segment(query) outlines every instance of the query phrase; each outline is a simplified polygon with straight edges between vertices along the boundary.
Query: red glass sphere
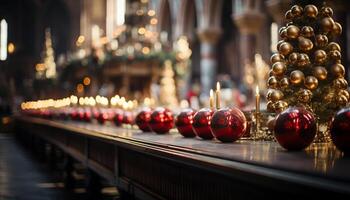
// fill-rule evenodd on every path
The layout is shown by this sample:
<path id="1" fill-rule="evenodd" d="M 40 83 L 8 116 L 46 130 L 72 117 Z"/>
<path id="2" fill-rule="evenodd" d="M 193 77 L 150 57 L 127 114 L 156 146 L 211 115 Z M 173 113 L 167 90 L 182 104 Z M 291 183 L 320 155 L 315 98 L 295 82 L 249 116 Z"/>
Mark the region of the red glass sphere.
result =
<path id="1" fill-rule="evenodd" d="M 214 137 L 211 131 L 210 125 L 212 116 L 214 112 L 210 109 L 207 108 L 203 108 L 200 110 L 194 115 L 192 127 L 197 136 L 203 139 L 211 139 Z"/>
<path id="2" fill-rule="evenodd" d="M 175 124 L 180 134 L 184 136 L 185 137 L 195 137 L 196 135 L 193 130 L 192 127 L 193 120 L 195 112 L 194 110 L 190 109 L 185 109 L 176 117 Z"/>
<path id="3" fill-rule="evenodd" d="M 109 119 L 109 117 L 108 113 L 104 111 L 100 111 L 99 114 L 98 118 L 97 119 L 98 123 L 103 124 Z"/>
<path id="4" fill-rule="evenodd" d="M 213 134 L 217 139 L 223 142 L 232 142 L 237 140 L 244 135 L 245 132 L 247 127 L 247 121 L 244 114 L 237 108 L 225 108 L 218 110 L 214 113 L 212 117 L 210 126 Z"/>
<path id="5" fill-rule="evenodd" d="M 126 111 L 123 113 L 123 118 L 122 123 L 125 124 L 133 124 L 133 116 L 132 112 Z"/>
<path id="6" fill-rule="evenodd" d="M 305 148 L 311 144 L 316 134 L 317 129 L 315 117 L 312 113 L 308 111 L 304 108 L 298 107 L 291 107 L 280 113 L 276 118 L 274 130 L 274 135 L 279 144 L 283 147 L 288 150 L 301 150 Z"/>
<path id="7" fill-rule="evenodd" d="M 172 113 L 169 109 L 163 108 L 157 108 L 152 112 L 151 117 L 149 122 L 149 126 L 151 130 L 159 134 L 163 134 L 169 132 L 169 130 L 173 127 L 174 121 Z"/>
<path id="8" fill-rule="evenodd" d="M 350 108 L 344 108 L 336 113 L 331 123 L 330 130 L 331 138 L 333 142 L 339 150 L 347 152 L 350 152 Z"/>
<path id="9" fill-rule="evenodd" d="M 114 117 L 113 116 L 113 121 L 116 126 L 120 126 L 122 125 L 124 114 L 123 116 L 123 111 L 118 109 L 119 110 L 115 110 Z"/>
<path id="10" fill-rule="evenodd" d="M 149 127 L 149 123 L 151 116 L 152 112 L 150 108 L 144 108 L 136 115 L 135 122 L 136 124 L 139 128 L 141 130 L 144 132 L 149 132 L 152 130 Z"/>
<path id="11" fill-rule="evenodd" d="M 91 120 L 92 115 L 90 110 L 86 110 L 85 109 L 84 114 L 83 120 L 86 122 L 90 122 Z"/>

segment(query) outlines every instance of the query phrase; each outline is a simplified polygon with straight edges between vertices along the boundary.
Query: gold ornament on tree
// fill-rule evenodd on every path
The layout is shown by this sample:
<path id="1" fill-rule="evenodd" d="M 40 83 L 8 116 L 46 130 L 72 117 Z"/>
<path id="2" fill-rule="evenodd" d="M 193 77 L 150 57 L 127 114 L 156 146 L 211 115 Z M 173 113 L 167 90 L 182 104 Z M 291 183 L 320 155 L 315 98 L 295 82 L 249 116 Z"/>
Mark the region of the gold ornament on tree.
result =
<path id="1" fill-rule="evenodd" d="M 299 5 L 295 5 L 285 13 L 286 25 L 279 29 L 279 34 L 281 39 L 277 44 L 278 53 L 273 54 L 270 59 L 272 68 L 269 74 L 270 77 L 267 82 L 269 89 L 267 93 L 267 110 L 278 113 L 290 106 L 303 106 L 315 113 L 318 120 L 319 124 L 327 124 L 335 112 L 349 103 L 350 97 L 348 89 L 348 84 L 344 77 L 345 75 L 345 69 L 341 62 L 341 49 L 339 44 L 335 42 L 337 37 L 341 36 L 342 30 L 341 24 L 333 20 L 333 12 L 332 8 L 325 6 L 319 8 L 314 5 L 307 5 L 303 7 Z M 323 134 L 323 142 L 328 139 Z M 318 139 L 322 138 L 318 135 Z"/>

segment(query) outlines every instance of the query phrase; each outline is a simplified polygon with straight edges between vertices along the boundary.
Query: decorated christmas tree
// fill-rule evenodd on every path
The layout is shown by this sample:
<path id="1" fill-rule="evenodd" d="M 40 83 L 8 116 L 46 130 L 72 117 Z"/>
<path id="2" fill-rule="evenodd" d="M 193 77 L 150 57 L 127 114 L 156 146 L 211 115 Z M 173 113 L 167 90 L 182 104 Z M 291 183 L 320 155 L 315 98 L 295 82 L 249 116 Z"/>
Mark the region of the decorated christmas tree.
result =
<path id="1" fill-rule="evenodd" d="M 37 66 L 43 66 L 40 68 L 41 67 L 37 67 L 37 72 L 36 77 L 39 79 L 52 79 L 56 77 L 56 64 L 54 60 L 54 51 L 52 45 L 51 33 L 49 28 L 48 27 L 45 31 L 45 41 L 44 48 L 42 54 L 42 63 L 41 63 Z"/>
<path id="2" fill-rule="evenodd" d="M 166 60 L 164 63 L 164 68 L 162 76 L 162 78 L 160 81 L 160 103 L 170 108 L 173 108 L 177 106 L 178 104 L 178 102 L 176 94 L 176 89 L 174 77 L 174 72 L 172 66 L 172 64 L 170 60 Z"/>
<path id="3" fill-rule="evenodd" d="M 339 44 L 334 41 L 341 35 L 342 29 L 341 25 L 333 20 L 333 10 L 327 6 L 317 7 L 314 5 L 307 5 L 303 7 L 295 5 L 285 13 L 285 18 L 287 22 L 285 26 L 280 28 L 279 32 L 282 40 L 278 42 L 277 46 L 278 52 L 271 56 L 271 60 L 272 68 L 269 73 L 267 99 L 268 101 L 267 106 L 268 110 L 279 113 L 289 106 L 303 106 L 313 112 L 318 119 L 319 123 L 328 122 L 335 112 L 348 104 L 349 98 L 348 84 L 345 78 L 345 69 L 341 62 L 341 49 Z"/>

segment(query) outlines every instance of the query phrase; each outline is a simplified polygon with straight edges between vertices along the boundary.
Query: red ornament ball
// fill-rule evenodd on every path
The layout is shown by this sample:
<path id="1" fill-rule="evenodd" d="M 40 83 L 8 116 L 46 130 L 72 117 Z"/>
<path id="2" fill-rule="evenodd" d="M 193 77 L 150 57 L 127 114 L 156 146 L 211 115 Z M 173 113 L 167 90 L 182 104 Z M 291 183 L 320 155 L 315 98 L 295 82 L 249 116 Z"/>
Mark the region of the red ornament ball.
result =
<path id="1" fill-rule="evenodd" d="M 152 112 L 150 108 L 144 108 L 136 115 L 135 120 L 136 125 L 140 128 L 139 129 L 143 131 L 144 132 L 149 132 L 152 130 L 149 127 L 149 123 L 151 116 Z"/>
<path id="2" fill-rule="evenodd" d="M 176 117 L 175 124 L 180 134 L 184 136 L 185 137 L 195 137 L 196 135 L 193 130 L 192 127 L 193 120 L 195 112 L 194 110 L 190 109 L 185 109 Z"/>
<path id="3" fill-rule="evenodd" d="M 158 108 L 157 108 L 152 112 L 151 117 L 149 122 L 149 126 L 151 130 L 159 134 L 163 134 L 169 132 L 169 130 L 173 127 L 174 121 L 172 112 L 168 109 L 160 107 Z"/>
<path id="4" fill-rule="evenodd" d="M 133 113 L 129 111 L 125 111 L 123 114 L 123 118 L 122 123 L 125 124 L 133 124 Z"/>
<path id="5" fill-rule="evenodd" d="M 350 152 L 350 108 L 344 108 L 337 112 L 333 118 L 331 123 L 330 130 L 331 138 L 336 147 L 341 151 Z"/>
<path id="6" fill-rule="evenodd" d="M 123 116 L 124 118 L 123 111 L 118 109 L 119 110 L 115 110 L 114 117 L 113 116 L 113 121 L 116 126 L 121 126 L 123 122 Z"/>
<path id="7" fill-rule="evenodd" d="M 92 116 L 92 114 L 90 110 L 85 110 L 84 113 L 84 117 L 83 118 L 85 122 L 91 122 Z"/>
<path id="8" fill-rule="evenodd" d="M 105 111 L 100 111 L 99 115 L 97 119 L 98 123 L 100 124 L 104 124 L 109 118 L 109 116 L 107 112 Z"/>
<path id="9" fill-rule="evenodd" d="M 219 110 L 214 113 L 212 118 L 211 121 L 211 129 L 213 134 L 216 138 L 222 142 L 232 142 L 237 140 L 244 135 L 245 132 L 247 127 L 247 121 L 245 116 L 239 109 L 234 107 L 235 108 L 224 108 Z"/>
<path id="10" fill-rule="evenodd" d="M 213 110 L 206 108 L 204 108 L 200 110 L 194 115 L 192 127 L 197 136 L 203 139 L 209 140 L 207 139 L 213 139 L 214 137 L 211 131 L 210 125 L 212 116 L 214 112 L 213 111 Z"/>
<path id="11" fill-rule="evenodd" d="M 316 124 L 315 116 L 304 108 L 298 107 L 290 107 L 284 111 L 279 114 L 276 118 L 274 130 L 274 134 L 276 139 L 280 145 L 284 148 L 288 150 L 301 150 L 305 148 L 311 144 L 316 134 L 317 129 Z"/>

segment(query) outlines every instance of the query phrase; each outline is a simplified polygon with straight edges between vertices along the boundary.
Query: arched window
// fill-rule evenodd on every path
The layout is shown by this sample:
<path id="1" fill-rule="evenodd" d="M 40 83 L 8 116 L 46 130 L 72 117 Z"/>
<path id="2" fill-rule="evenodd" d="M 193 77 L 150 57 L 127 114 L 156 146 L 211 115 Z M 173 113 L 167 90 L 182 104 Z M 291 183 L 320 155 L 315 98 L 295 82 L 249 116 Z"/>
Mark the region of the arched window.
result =
<path id="1" fill-rule="evenodd" d="M 5 19 L 2 19 L 0 23 L 0 60 L 4 60 L 3 61 L 7 59 L 7 47 L 8 31 L 8 25 Z"/>

